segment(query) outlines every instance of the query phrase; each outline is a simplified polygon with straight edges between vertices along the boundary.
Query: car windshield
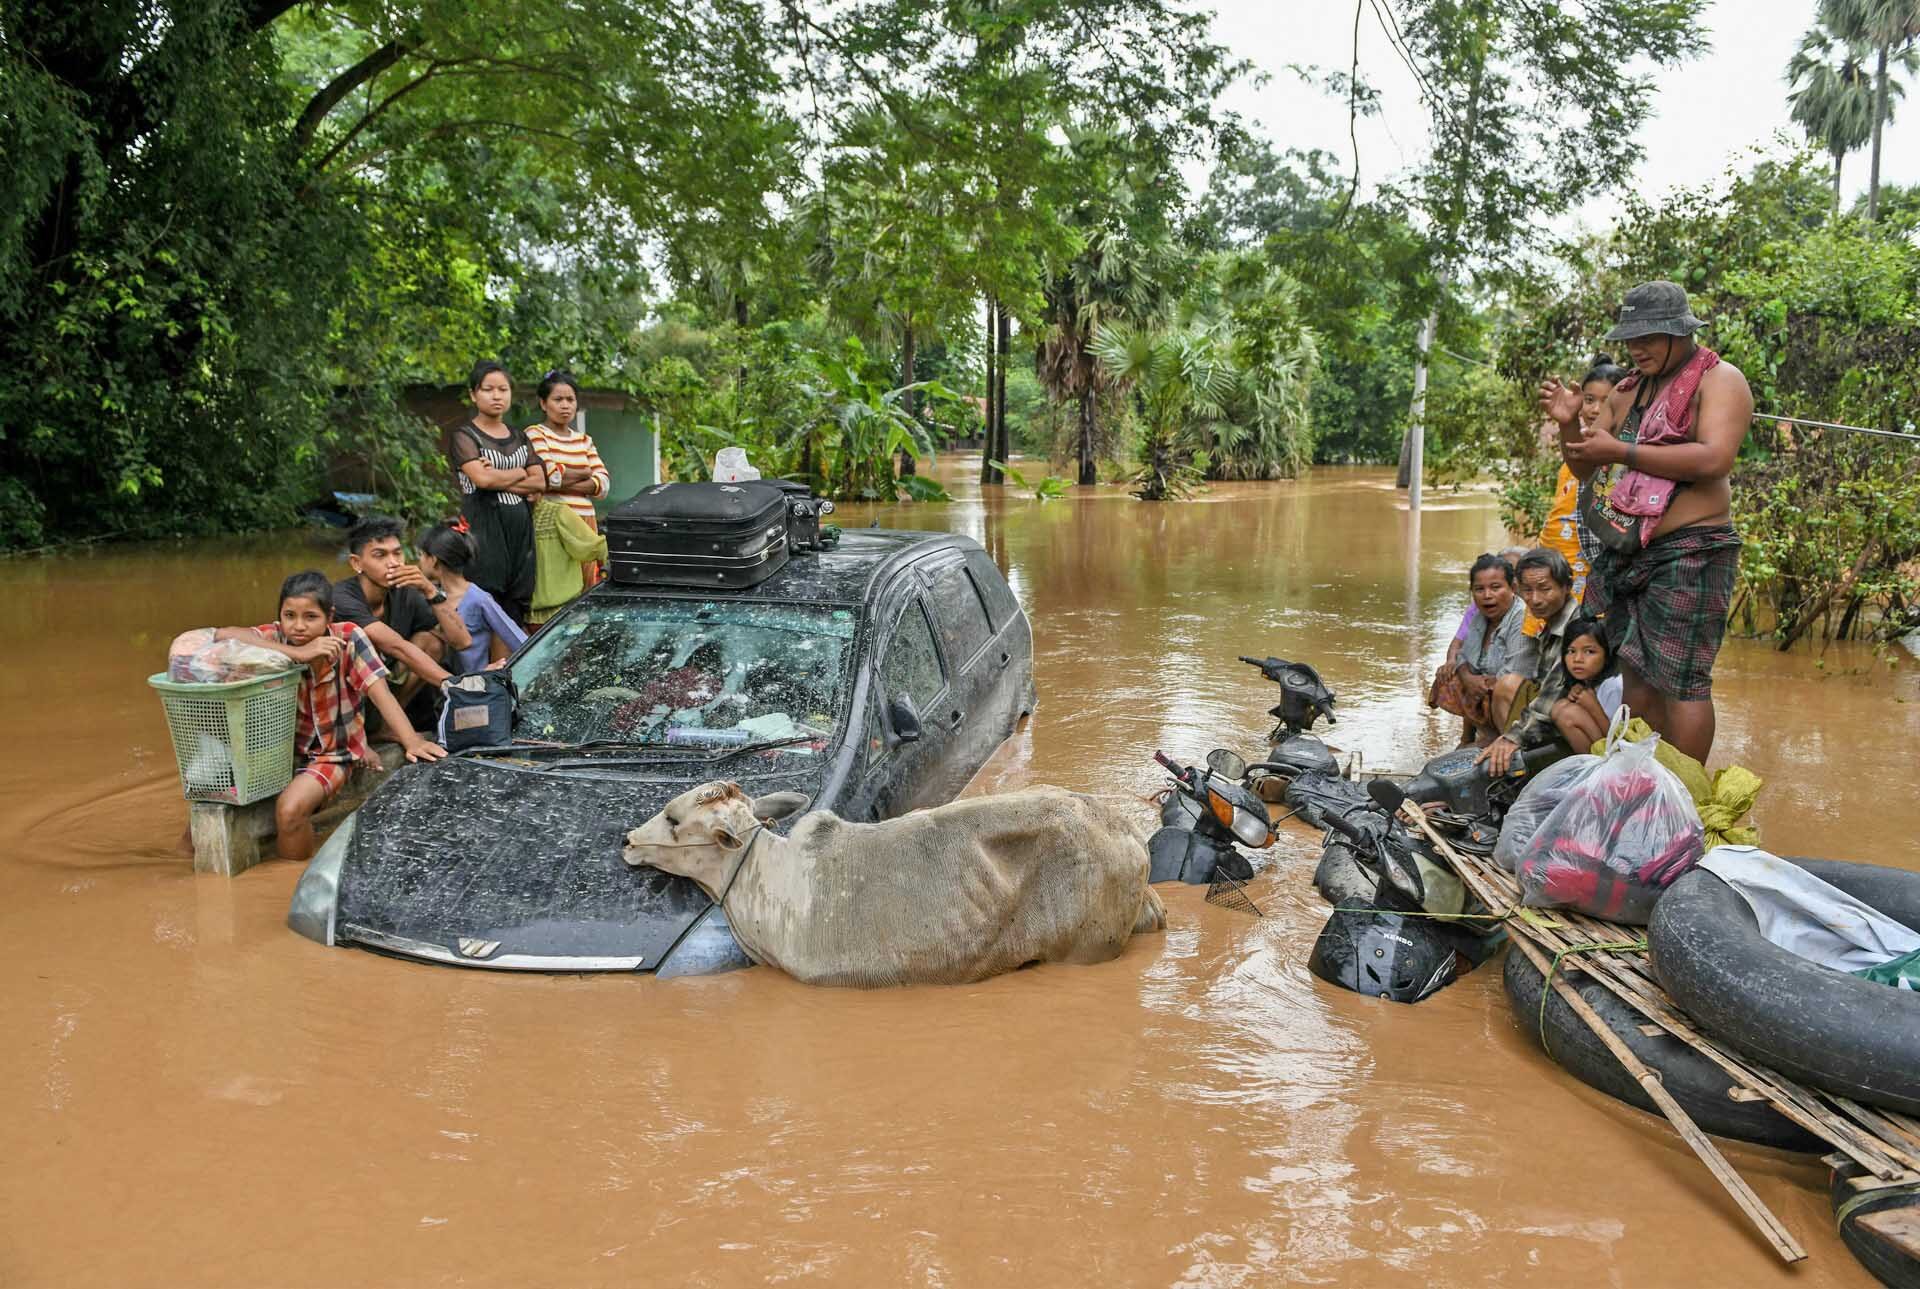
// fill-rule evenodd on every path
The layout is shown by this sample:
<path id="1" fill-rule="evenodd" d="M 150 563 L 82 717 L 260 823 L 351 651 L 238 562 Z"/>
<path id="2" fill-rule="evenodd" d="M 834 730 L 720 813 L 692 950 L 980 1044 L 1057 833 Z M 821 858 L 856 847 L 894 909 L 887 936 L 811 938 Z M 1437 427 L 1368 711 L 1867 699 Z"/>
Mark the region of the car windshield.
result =
<path id="1" fill-rule="evenodd" d="M 803 605 L 595 597 L 580 603 L 529 646 L 511 667 L 519 696 L 514 732 L 519 739 L 568 744 L 607 742 L 668 745 L 711 750 L 786 742 L 794 753 L 820 752 L 840 721 L 857 619 L 850 609 Z"/>

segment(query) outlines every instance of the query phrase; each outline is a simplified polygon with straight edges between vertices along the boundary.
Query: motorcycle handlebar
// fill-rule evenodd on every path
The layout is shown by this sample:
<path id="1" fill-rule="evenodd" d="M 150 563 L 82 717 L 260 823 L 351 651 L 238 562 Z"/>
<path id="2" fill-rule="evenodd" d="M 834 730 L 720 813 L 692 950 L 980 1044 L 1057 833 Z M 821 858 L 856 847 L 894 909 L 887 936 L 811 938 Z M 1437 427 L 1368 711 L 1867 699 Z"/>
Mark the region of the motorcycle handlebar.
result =
<path id="1" fill-rule="evenodd" d="M 1177 778 L 1182 778 L 1185 774 L 1185 769 L 1167 757 L 1165 753 L 1157 750 L 1154 754 L 1154 760 Z"/>
<path id="2" fill-rule="evenodd" d="M 1327 813 L 1323 817 L 1326 824 L 1333 829 L 1341 833 L 1353 842 L 1364 845 L 1369 841 L 1368 834 L 1347 816 L 1354 811 L 1369 811 L 1371 806 L 1356 806 L 1340 814 Z"/>

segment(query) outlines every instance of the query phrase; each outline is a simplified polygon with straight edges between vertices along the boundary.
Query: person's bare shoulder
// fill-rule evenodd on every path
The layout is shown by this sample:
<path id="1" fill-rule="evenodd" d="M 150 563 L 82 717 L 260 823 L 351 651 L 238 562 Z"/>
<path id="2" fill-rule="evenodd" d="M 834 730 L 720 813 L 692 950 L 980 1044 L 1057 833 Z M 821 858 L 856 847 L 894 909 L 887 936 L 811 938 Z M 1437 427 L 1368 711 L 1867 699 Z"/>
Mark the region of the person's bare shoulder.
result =
<path id="1" fill-rule="evenodd" d="M 1703 400 L 1725 398 L 1744 400 L 1750 409 L 1753 400 L 1749 384 L 1741 370 L 1731 363 L 1723 360 L 1704 374 L 1699 387 L 1699 395 Z"/>

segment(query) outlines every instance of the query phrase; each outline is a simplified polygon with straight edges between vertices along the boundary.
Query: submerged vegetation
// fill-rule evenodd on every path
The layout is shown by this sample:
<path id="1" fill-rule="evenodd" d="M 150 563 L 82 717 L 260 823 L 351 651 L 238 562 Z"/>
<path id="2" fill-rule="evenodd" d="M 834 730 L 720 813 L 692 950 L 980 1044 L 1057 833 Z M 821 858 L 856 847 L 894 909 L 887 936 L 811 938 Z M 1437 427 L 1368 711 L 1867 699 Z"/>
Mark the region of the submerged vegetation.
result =
<path id="1" fill-rule="evenodd" d="M 91 6 L 0 0 L 0 359 L 17 378 L 0 387 L 0 549 L 111 535 L 230 530 L 280 524 L 345 477 L 412 517 L 444 509 L 447 479 L 432 427 L 401 410 L 410 387 L 448 387 L 476 356 L 500 356 L 524 387 L 554 365 L 627 397 L 654 421 L 670 477 L 701 478 L 724 445 L 839 497 L 943 497 L 916 464 L 952 441 L 981 444 L 983 480 L 1053 497 L 1072 484 L 1123 483 L 1143 498 L 1179 498 L 1210 481 L 1283 479 L 1317 462 L 1403 462 L 1415 370 L 1428 369 L 1425 470 L 1435 483 L 1494 480 L 1515 530 L 1536 528 L 1550 496 L 1553 461 L 1537 446 L 1530 390 L 1542 373 L 1580 370 L 1624 285 L 1648 276 L 1681 280 L 1767 411 L 1893 430 L 1909 424 L 1920 373 L 1920 196 L 1878 180 L 1881 126 L 1914 73 L 1916 28 L 1879 0 L 1809 4 L 1810 35 L 1779 81 L 1811 153 L 1770 155 L 1720 183 L 1656 198 L 1636 191 L 1619 145 L 1645 125 L 1655 81 L 1621 66 L 1674 67 L 1702 0 L 1597 0 L 1577 25 L 1545 7 L 1393 0 L 1397 47 L 1433 112 L 1430 156 L 1368 189 L 1348 160 L 1255 137 L 1220 98 L 1249 68 L 1213 39 L 1207 15 L 1170 0 L 697 0 L 540 0 L 483 14 L 462 0 L 313 5 L 277 0 Z M 1735 480 L 1747 545 L 1739 622 L 1792 639 L 1902 630 L 1916 623 L 1920 506 L 1910 443 L 1766 424 L 1750 440 Z M 1359 61 L 1316 79 L 1357 121 L 1380 101 Z M 1574 202 L 1621 192 L 1598 234 L 1556 239 Z M 1871 151 L 1869 197 L 1843 209 L 1836 172 L 1855 151 Z M 1050 464 L 1006 472 L 1015 452 Z"/>

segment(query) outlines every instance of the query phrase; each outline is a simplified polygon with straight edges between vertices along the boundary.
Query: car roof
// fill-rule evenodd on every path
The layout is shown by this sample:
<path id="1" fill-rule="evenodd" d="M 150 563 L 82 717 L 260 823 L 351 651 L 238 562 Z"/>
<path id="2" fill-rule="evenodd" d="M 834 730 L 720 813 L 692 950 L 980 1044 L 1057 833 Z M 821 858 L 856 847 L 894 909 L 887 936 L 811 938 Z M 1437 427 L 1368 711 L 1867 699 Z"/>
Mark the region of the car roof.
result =
<path id="1" fill-rule="evenodd" d="M 951 533 L 878 528 L 844 529 L 837 543 L 821 552 L 796 552 L 779 572 L 753 587 L 737 589 L 683 587 L 663 584 L 602 582 L 590 593 L 598 598 L 676 597 L 753 602 L 799 602 L 862 605 L 892 567 L 907 564 L 939 548 L 971 549 L 978 546 L 972 539 Z"/>

